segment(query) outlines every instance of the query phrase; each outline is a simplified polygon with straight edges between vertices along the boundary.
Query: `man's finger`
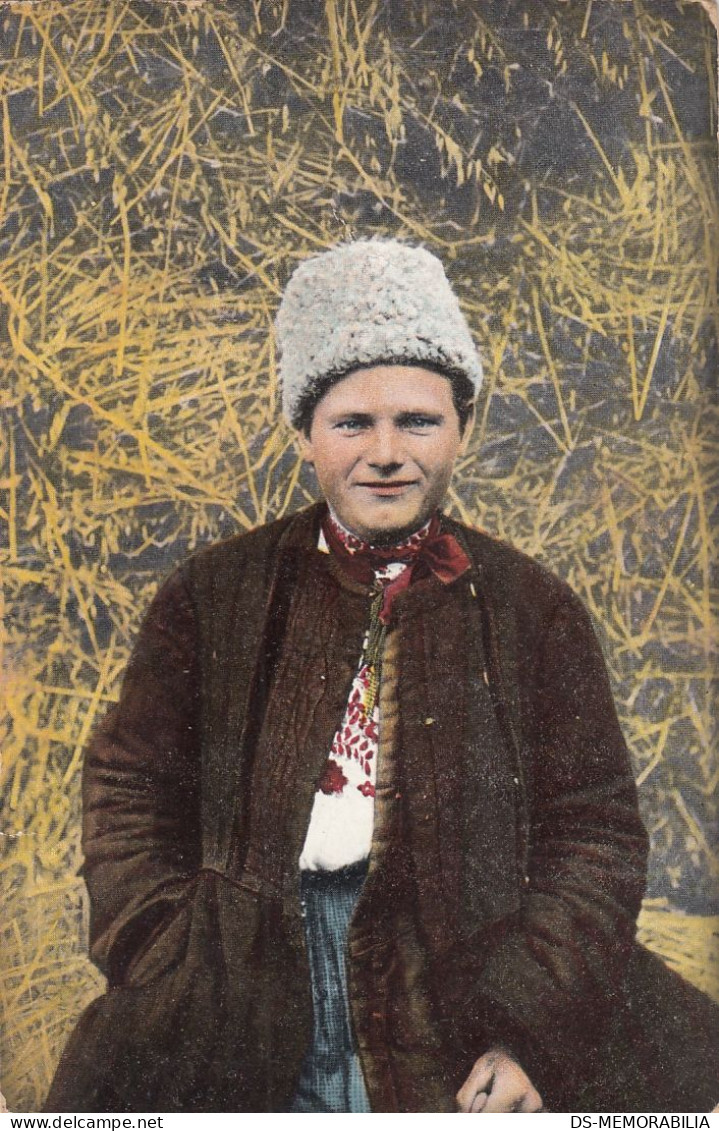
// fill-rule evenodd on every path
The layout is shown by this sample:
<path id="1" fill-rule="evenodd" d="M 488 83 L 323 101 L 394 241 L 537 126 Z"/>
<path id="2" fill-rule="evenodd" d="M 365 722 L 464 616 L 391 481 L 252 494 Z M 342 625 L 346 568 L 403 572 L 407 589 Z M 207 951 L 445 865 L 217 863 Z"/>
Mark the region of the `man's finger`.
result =
<path id="1" fill-rule="evenodd" d="M 486 1113 L 537 1113 L 542 1107 L 542 1098 L 522 1070 L 515 1065 L 501 1065 L 495 1072 L 487 1101 L 482 1110 Z"/>
<path id="2" fill-rule="evenodd" d="M 495 1061 L 495 1055 L 491 1052 L 485 1054 L 476 1061 L 467 1078 L 457 1093 L 456 1098 L 460 1112 L 469 1112 L 473 1110 L 472 1106 L 478 1095 L 486 1093 L 493 1076 Z"/>
<path id="3" fill-rule="evenodd" d="M 505 1077 L 499 1072 L 495 1077 L 486 1103 L 483 1109 L 483 1113 L 508 1113 L 524 1110 L 521 1106 L 524 1096 L 521 1088 L 514 1085 L 514 1081 Z"/>
<path id="4" fill-rule="evenodd" d="M 476 1095 L 469 1109 L 470 1113 L 479 1113 L 485 1110 L 488 1097 L 487 1091 L 479 1091 Z"/>
<path id="5" fill-rule="evenodd" d="M 520 1105 L 515 1109 L 520 1113 L 536 1113 L 543 1110 L 543 1103 L 542 1098 L 535 1088 L 531 1087 L 523 1096 Z"/>
<path id="6" fill-rule="evenodd" d="M 492 1049 L 477 1060 L 457 1095 L 458 1111 L 468 1113 L 505 1113 L 509 1112 L 532 1113 L 542 1111 L 542 1098 L 519 1063 L 503 1049 Z"/>

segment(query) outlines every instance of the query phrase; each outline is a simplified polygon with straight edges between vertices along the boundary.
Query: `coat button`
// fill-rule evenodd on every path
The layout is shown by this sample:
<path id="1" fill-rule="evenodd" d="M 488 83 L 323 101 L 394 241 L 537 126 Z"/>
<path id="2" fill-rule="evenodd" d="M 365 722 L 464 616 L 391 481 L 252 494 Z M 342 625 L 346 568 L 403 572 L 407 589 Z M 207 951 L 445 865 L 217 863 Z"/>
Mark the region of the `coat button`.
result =
<path id="1" fill-rule="evenodd" d="M 435 723 L 435 719 L 432 717 L 428 717 L 424 719 L 424 725 L 429 726 L 433 725 Z"/>

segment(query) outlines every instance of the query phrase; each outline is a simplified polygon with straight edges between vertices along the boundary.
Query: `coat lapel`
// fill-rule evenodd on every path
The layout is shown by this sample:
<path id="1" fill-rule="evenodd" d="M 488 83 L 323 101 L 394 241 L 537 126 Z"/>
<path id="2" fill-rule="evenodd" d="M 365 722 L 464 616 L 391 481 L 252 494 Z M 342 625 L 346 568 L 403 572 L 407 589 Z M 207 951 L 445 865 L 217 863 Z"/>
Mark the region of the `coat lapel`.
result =
<path id="1" fill-rule="evenodd" d="M 247 810 L 254 757 L 269 698 L 274 668 L 279 656 L 289 614 L 297 555 L 307 551 L 316 535 L 319 507 L 314 507 L 291 519 L 211 548 L 190 560 L 191 583 L 198 624 L 203 710 L 201 727 L 203 866 L 222 872 L 235 871 L 246 847 Z"/>

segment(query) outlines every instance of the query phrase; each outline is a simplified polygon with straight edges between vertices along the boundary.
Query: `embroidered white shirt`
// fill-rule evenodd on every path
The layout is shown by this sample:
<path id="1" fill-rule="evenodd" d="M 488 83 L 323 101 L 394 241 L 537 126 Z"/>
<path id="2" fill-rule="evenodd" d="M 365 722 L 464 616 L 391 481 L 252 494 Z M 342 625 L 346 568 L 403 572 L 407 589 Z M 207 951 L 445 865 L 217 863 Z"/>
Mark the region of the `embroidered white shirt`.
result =
<path id="1" fill-rule="evenodd" d="M 309 825 L 299 863 L 301 870 L 333 871 L 366 859 L 370 853 L 374 820 L 374 802 L 379 736 L 379 705 L 377 701 L 369 714 L 370 669 L 365 661 L 363 652 L 351 689 L 343 720 L 334 738 L 324 772 L 316 792 Z M 385 565 L 375 573 L 376 584 L 392 580 L 407 567 L 406 563 L 398 562 Z M 330 553 L 322 531 L 317 547 L 321 552 Z"/>

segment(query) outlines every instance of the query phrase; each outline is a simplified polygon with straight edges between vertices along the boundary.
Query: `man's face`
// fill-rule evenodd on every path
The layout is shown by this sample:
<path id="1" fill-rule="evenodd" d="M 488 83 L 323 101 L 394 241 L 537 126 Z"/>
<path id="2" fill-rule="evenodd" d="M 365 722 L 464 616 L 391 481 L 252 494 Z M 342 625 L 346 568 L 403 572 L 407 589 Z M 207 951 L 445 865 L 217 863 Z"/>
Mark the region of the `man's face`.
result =
<path id="1" fill-rule="evenodd" d="M 321 491 L 341 523 L 354 534 L 374 544 L 389 544 L 421 527 L 441 503 L 448 488 L 455 460 L 471 429 L 466 426 L 463 440 L 449 380 L 423 367 L 380 365 L 355 371 L 332 386 L 315 407 L 309 435 L 300 438 L 304 458 L 313 463 Z"/>

